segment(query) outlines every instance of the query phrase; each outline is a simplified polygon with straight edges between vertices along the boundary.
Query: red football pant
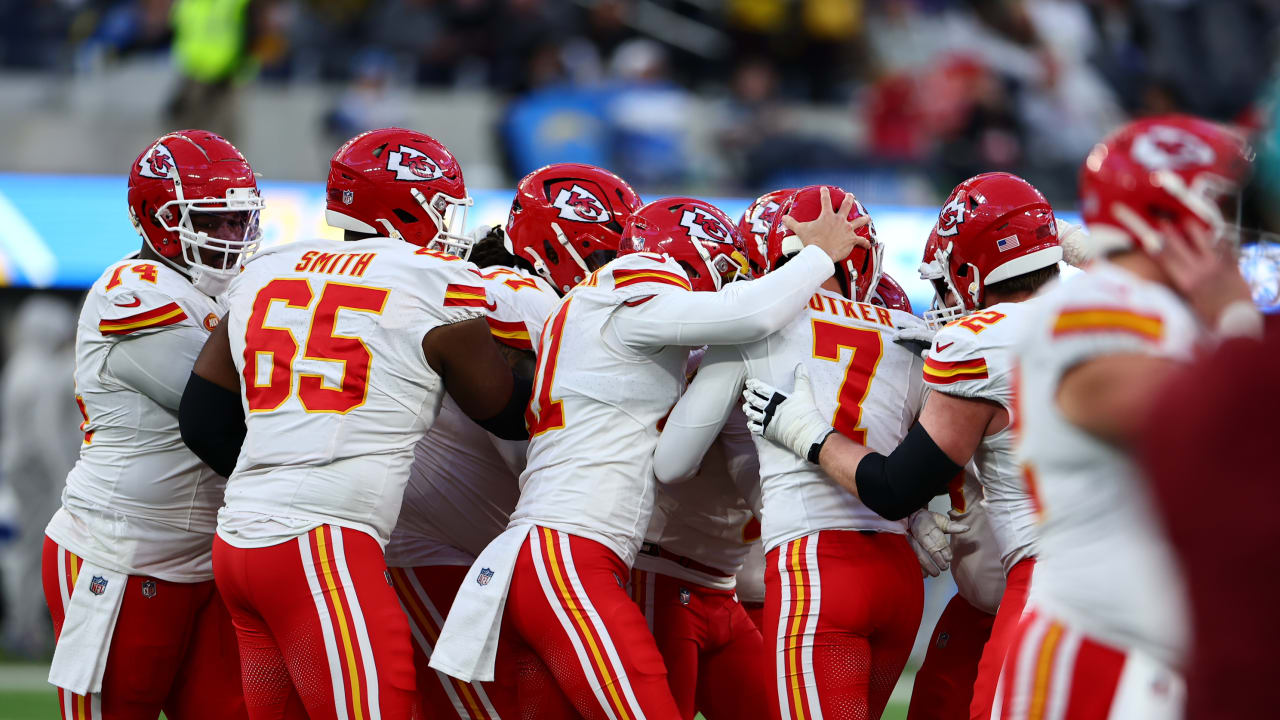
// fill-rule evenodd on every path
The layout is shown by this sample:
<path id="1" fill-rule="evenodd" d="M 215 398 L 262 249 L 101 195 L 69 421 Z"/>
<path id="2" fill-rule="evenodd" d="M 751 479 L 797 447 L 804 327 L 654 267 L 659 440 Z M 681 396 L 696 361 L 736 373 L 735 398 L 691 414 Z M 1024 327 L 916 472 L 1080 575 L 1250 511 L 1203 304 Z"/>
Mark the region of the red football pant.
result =
<path id="1" fill-rule="evenodd" d="M 469 571 L 467 566 L 436 565 L 411 568 L 390 568 L 394 588 L 407 617 L 414 642 L 414 660 L 420 704 L 427 717 L 440 719 L 456 717 L 465 720 L 485 720 L 517 717 L 514 706 L 514 697 L 491 683 L 467 683 L 430 668 L 428 664 L 444 620 L 452 605 L 458 589 Z"/>
<path id="2" fill-rule="evenodd" d="M 769 667 L 761 633 L 735 598 L 734 591 L 709 588 L 661 574 L 633 569 L 631 576 L 632 594 L 652 631 L 666 667 L 668 682 L 683 719 L 692 720 L 699 710 L 709 720 L 728 720 L 752 717 L 768 702 Z"/>
<path id="3" fill-rule="evenodd" d="M 292 540 L 268 547 L 241 549 L 214 538 L 214 576 L 234 621 L 239 643 L 243 684 L 250 717 L 256 720 L 329 720 L 380 717 L 384 720 L 407 720 L 416 701 L 415 679 L 409 626 L 391 584 L 378 541 L 366 533 L 326 524 Z"/>
<path id="4" fill-rule="evenodd" d="M 162 710 L 172 720 L 199 718 L 247 718 L 241 689 L 236 644 L 231 619 L 213 582 L 177 583 L 144 576 L 130 576 L 112 637 L 101 692 L 82 697 L 59 687 L 62 718 L 78 720 L 155 720 Z M 56 637 L 61 635 L 67 606 L 81 568 L 82 559 L 45 537 L 41 564 L 43 586 Z"/>
<path id="5" fill-rule="evenodd" d="M 968 718 L 980 661 L 984 647 L 988 642 L 996 616 L 977 609 L 960 595 L 955 594 L 936 623 L 923 664 L 915 677 L 907 720 L 964 720 Z"/>
<path id="6" fill-rule="evenodd" d="M 763 637 L 765 630 L 764 609 L 766 605 L 762 602 L 743 602 L 741 604 L 748 616 L 760 631 Z"/>
<path id="7" fill-rule="evenodd" d="M 547 528 L 533 527 L 522 548 L 513 574 L 505 611 L 503 634 L 510 644 L 528 648 L 542 660 L 577 713 L 587 720 L 625 719 L 676 720 L 681 717 L 668 686 L 664 663 L 644 618 L 623 585 L 630 571 L 619 557 L 601 543 Z M 522 710 L 527 713 L 523 686 L 519 697 Z"/>
<path id="8" fill-rule="evenodd" d="M 1034 558 L 1027 558 L 1018 562 L 1008 573 L 1006 584 L 990 635 L 978 666 L 978 674 L 973 686 L 973 696 L 969 710 L 971 720 L 989 720 L 1002 668 L 1009 648 L 1012 644 L 1025 609 L 1035 564 Z"/>
<path id="9" fill-rule="evenodd" d="M 1184 681 L 1176 672 L 1140 652 L 1125 650 L 1099 642 L 1034 610 L 1029 610 L 1020 623 L 1003 667 L 992 715 L 997 720 L 1181 720 L 1186 690 Z"/>
<path id="10" fill-rule="evenodd" d="M 918 563 L 904 535 L 890 533 L 825 530 L 784 543 L 769 552 L 766 559 L 766 636 L 775 642 L 773 682 L 769 683 L 774 717 L 805 720 L 820 716 L 829 720 L 879 718 L 909 656 L 923 611 L 923 585 Z"/>

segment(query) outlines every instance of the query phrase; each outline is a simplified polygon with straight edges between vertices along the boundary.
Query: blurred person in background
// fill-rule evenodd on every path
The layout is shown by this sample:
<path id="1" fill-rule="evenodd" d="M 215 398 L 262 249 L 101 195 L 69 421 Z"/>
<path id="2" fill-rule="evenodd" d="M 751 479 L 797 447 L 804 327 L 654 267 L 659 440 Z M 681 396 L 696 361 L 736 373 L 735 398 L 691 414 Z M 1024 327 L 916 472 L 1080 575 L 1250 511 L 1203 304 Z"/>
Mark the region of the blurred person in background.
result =
<path id="1" fill-rule="evenodd" d="M 36 294 L 26 299 L 19 307 L 9 329 L 7 345 L 11 351 L 0 380 L 0 483 L 9 487 L 16 499 L 18 514 L 18 534 L 16 542 L 5 549 L 3 557 L 3 591 L 6 608 L 3 643 L 5 650 L 23 656 L 40 656 L 52 647 L 53 638 L 42 591 L 33 579 L 39 576 L 44 525 L 58 508 L 67 473 L 74 464 L 82 436 L 75 431 L 80 419 L 73 387 L 75 315 L 70 305 L 56 296 Z"/>
<path id="2" fill-rule="evenodd" d="M 251 66 L 251 47 L 252 37 L 250 0 L 175 0 L 172 12 L 173 40 L 173 55 L 180 73 L 180 81 L 167 109 L 167 122 L 172 127 L 204 127 L 224 137 L 237 138 L 238 89 L 237 83 Z"/>
<path id="3" fill-rule="evenodd" d="M 1044 717 L 1046 710 L 1069 720 L 1101 718 L 1182 718 L 1188 630 L 1183 577 L 1135 457 L 1148 413 L 1159 403 L 1165 380 L 1185 366 L 1197 351 L 1225 338 L 1261 333 L 1262 321 L 1230 250 L 1230 228 L 1251 155 L 1241 138 L 1223 127 L 1195 117 L 1173 115 L 1132 122 L 1098 144 L 1086 159 L 1081 174 L 1082 211 L 1097 258 L 1083 274 L 1039 296 L 1018 347 L 1020 380 L 1017 400 L 1024 477 L 1039 513 L 1039 551 L 1028 607 L 1006 659 L 992 717 L 1019 720 Z M 1194 453 L 1216 448 L 1197 438 Z"/>
<path id="4" fill-rule="evenodd" d="M 611 130 L 614 164 L 620 175 L 633 179 L 638 186 L 670 185 L 685 178 L 689 170 L 686 145 L 688 129 L 694 109 L 690 94 L 670 80 L 667 52 L 661 45 L 649 39 L 633 39 L 622 43 L 611 58 L 609 68 L 615 84 L 606 112 Z"/>

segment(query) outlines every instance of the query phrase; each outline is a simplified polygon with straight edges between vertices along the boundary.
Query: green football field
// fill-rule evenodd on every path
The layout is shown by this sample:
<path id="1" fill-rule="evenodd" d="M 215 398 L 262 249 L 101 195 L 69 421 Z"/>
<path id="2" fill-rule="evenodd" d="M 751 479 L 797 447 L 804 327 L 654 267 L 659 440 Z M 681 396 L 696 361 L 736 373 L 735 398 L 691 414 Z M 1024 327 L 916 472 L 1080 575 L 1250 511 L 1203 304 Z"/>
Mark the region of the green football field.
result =
<path id="1" fill-rule="evenodd" d="M 37 665 L 0 663 L 0 720 L 57 720 L 59 716 L 57 696 L 51 687 L 44 683 L 45 666 Z M 883 716 L 884 720 L 904 720 L 906 716 L 906 699 L 909 694 L 911 675 L 905 675 L 895 691 L 894 698 Z"/>

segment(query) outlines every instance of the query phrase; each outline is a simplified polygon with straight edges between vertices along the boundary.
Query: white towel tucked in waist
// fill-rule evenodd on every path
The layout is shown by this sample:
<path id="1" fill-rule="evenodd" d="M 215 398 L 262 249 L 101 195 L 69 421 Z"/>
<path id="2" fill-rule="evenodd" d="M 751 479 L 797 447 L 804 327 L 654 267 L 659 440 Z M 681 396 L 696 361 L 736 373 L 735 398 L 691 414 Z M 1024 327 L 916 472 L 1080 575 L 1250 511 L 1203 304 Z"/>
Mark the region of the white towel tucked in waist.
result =
<path id="1" fill-rule="evenodd" d="M 504 610 L 512 576 L 521 549 L 533 526 L 524 524 L 510 527 L 490 543 L 481 553 L 471 567 L 470 573 L 458 591 L 429 661 L 432 668 L 466 682 L 493 681 L 497 647 Z"/>
<path id="2" fill-rule="evenodd" d="M 79 570 L 78 578 L 67 605 L 64 622 L 55 650 L 48 678 L 49 683 L 80 695 L 87 695 L 100 692 L 112 637 L 128 580 L 128 575 L 84 561 Z"/>

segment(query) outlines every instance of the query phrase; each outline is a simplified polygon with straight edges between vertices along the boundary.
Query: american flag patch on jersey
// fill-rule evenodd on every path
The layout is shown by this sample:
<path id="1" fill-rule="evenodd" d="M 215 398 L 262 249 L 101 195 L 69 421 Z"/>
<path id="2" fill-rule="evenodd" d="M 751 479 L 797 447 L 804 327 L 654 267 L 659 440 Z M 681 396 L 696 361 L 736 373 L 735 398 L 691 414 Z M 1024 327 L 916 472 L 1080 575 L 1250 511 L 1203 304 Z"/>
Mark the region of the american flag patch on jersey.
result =
<path id="1" fill-rule="evenodd" d="M 1003 252 L 1018 247 L 1020 244 L 1016 235 L 1012 235 L 997 241 L 997 246 L 1000 252 Z"/>

